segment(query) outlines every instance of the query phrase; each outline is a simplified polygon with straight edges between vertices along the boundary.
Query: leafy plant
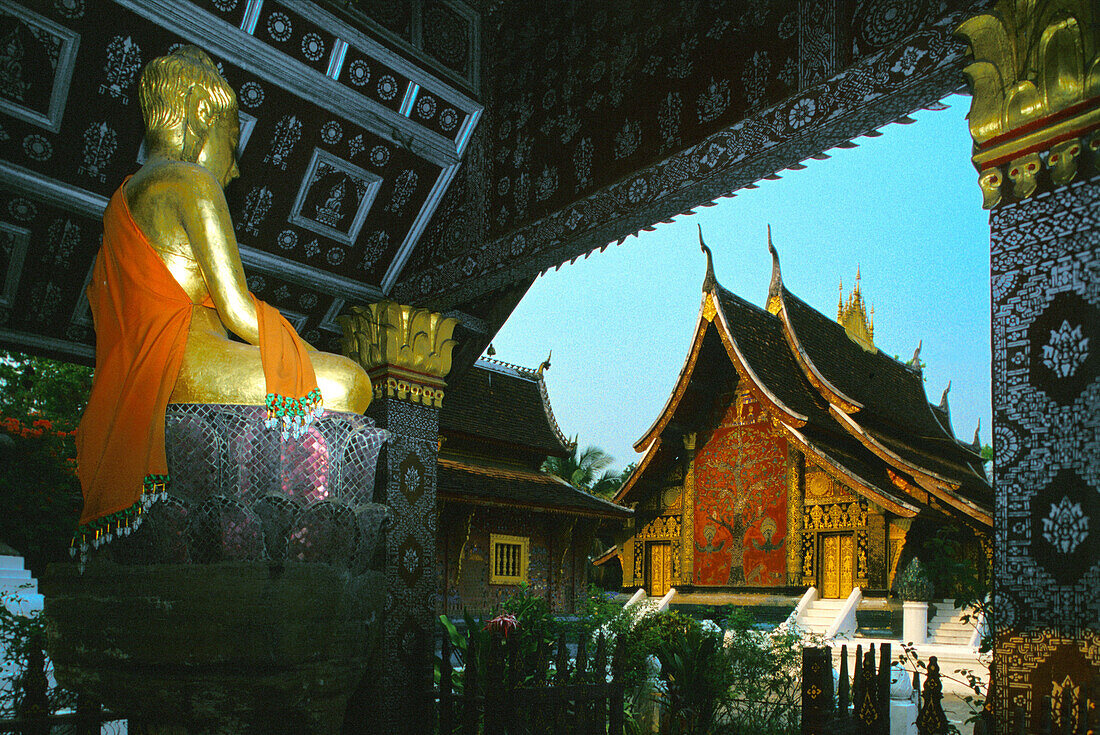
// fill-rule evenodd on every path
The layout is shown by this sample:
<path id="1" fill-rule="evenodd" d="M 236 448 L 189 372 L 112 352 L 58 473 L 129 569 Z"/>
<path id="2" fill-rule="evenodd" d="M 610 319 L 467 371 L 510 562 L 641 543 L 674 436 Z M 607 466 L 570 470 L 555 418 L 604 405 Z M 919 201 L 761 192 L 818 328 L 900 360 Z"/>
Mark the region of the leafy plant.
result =
<path id="1" fill-rule="evenodd" d="M 68 548 L 82 504 L 79 483 L 75 474 L 75 449 L 73 431 L 61 429 L 47 418 L 25 419 L 0 414 L 0 538 L 18 550 L 25 558 L 32 573 L 40 576 L 49 562 L 68 560 Z"/>
<path id="2" fill-rule="evenodd" d="M 464 610 L 463 619 L 465 630 L 459 630 L 447 615 L 440 615 L 439 619 L 450 642 L 453 656 L 458 662 L 453 668 L 451 680 L 452 691 L 460 695 L 464 692 L 465 673 L 470 661 L 474 659 L 476 670 L 483 670 L 490 635 L 484 630 L 481 621 L 472 617 L 469 612 Z M 433 678 L 436 686 L 440 685 L 443 660 L 441 655 L 435 656 Z"/>
<path id="3" fill-rule="evenodd" d="M 663 630 L 680 630 L 679 634 L 661 638 L 655 651 L 661 665 L 661 678 L 666 684 L 662 703 L 667 713 L 670 735 L 703 735 L 716 731 L 720 716 L 727 707 L 734 675 L 728 653 L 723 649 L 721 634 L 697 624 L 682 627 L 670 625 Z"/>

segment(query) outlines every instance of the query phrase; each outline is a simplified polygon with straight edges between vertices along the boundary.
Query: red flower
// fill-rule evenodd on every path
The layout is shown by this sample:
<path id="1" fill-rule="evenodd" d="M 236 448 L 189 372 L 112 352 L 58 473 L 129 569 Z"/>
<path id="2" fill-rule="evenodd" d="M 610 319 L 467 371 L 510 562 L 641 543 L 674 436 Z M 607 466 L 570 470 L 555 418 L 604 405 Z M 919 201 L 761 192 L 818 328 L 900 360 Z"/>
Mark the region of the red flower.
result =
<path id="1" fill-rule="evenodd" d="M 511 630 L 518 628 L 518 621 L 513 613 L 503 613 L 488 621 L 483 630 L 500 630 L 506 639 Z"/>
<path id="2" fill-rule="evenodd" d="M 39 428 L 46 430 L 52 431 L 53 427 L 52 423 L 47 419 L 37 419 L 33 422 L 33 426 Z"/>

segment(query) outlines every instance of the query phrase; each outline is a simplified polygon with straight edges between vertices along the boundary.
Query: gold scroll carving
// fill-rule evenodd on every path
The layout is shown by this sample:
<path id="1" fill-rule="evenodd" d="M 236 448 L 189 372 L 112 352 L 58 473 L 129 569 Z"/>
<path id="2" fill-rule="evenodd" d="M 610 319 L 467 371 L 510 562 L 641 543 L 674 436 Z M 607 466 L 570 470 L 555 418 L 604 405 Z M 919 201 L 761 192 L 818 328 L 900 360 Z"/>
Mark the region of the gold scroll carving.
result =
<path id="1" fill-rule="evenodd" d="M 450 371 L 453 346 L 457 342 L 451 337 L 459 321 L 425 309 L 402 305 L 388 300 L 365 306 L 352 307 L 352 314 L 337 318 L 343 329 L 343 352 L 366 369 L 373 382 L 375 398 L 387 397 L 437 407 L 442 407 L 444 378 Z"/>
<path id="2" fill-rule="evenodd" d="M 682 498 L 682 551 L 681 578 L 680 583 L 692 583 L 694 579 L 694 553 L 695 549 L 694 536 L 695 484 L 694 461 L 697 435 L 693 432 L 682 436 L 686 457 L 684 461 L 685 467 Z"/>
<path id="3" fill-rule="evenodd" d="M 978 170 L 985 208 L 993 208 L 1002 200 L 1007 178 L 1011 183 L 1011 194 L 1020 200 L 1035 193 L 1044 167 L 1055 184 L 1066 184 L 1075 177 L 1081 155 L 1100 157 L 1100 61 L 1095 0 L 1000 0 L 992 12 L 966 20 L 956 32 L 969 42 L 975 59 L 965 70 L 974 93 L 968 122 L 974 142 L 973 163 Z"/>
<path id="4" fill-rule="evenodd" d="M 636 538 L 641 539 L 670 539 L 679 537 L 681 534 L 681 522 L 679 516 L 658 516 L 644 526 L 640 533 L 637 534 Z"/>

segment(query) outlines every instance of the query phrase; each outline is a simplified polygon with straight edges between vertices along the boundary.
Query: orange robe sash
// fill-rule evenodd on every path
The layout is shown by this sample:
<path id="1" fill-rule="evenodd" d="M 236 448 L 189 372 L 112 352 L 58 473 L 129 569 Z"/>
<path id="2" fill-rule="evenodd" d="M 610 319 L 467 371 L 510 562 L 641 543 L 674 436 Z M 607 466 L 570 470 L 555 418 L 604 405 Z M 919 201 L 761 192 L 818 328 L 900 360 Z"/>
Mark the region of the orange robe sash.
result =
<path id="1" fill-rule="evenodd" d="M 96 334 L 96 369 L 88 403 L 76 436 L 78 471 L 85 503 L 71 550 L 84 556 L 89 549 L 136 528 L 147 505 L 165 496 L 169 479 L 165 449 L 165 411 L 178 376 L 188 337 L 193 303 L 154 250 L 133 219 L 124 195 L 125 180 L 110 200 L 104 214 L 104 235 L 87 292 Z M 307 350 L 290 324 L 275 308 L 253 297 L 258 318 L 261 361 L 267 386 L 268 427 L 282 429 L 284 438 L 303 433 L 313 417 L 320 414 L 320 394 Z M 201 305 L 214 307 L 209 296 Z"/>

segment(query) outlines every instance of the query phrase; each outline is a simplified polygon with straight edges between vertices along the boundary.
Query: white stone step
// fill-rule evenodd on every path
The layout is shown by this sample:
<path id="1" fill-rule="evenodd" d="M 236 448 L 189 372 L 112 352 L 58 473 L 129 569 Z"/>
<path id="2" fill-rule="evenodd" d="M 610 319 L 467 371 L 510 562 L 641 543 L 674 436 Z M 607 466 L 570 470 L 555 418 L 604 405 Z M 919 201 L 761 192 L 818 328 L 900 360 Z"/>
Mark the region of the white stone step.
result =
<path id="1" fill-rule="evenodd" d="M 0 557 L 0 574 L 3 574 L 7 570 L 25 570 L 25 565 L 22 557 L 5 555 Z"/>

